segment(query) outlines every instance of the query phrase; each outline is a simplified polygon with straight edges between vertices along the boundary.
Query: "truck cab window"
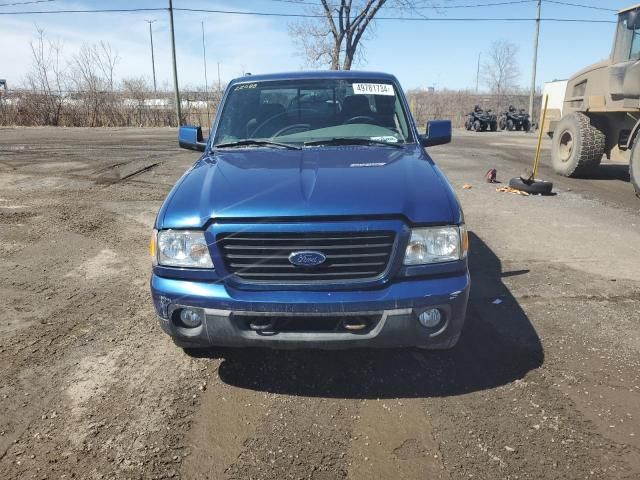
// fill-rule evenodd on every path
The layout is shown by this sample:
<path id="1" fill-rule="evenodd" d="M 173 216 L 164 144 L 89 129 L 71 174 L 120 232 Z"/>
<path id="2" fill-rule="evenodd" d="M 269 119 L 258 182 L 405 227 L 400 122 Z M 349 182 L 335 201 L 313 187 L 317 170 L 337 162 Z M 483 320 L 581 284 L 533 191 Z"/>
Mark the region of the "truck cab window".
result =
<path id="1" fill-rule="evenodd" d="M 615 64 L 628 61 L 630 57 L 632 46 L 632 41 L 635 36 L 635 32 L 633 29 L 629 29 L 628 20 L 628 13 L 620 16 L 617 27 L 613 53 L 613 59 L 612 63 Z"/>

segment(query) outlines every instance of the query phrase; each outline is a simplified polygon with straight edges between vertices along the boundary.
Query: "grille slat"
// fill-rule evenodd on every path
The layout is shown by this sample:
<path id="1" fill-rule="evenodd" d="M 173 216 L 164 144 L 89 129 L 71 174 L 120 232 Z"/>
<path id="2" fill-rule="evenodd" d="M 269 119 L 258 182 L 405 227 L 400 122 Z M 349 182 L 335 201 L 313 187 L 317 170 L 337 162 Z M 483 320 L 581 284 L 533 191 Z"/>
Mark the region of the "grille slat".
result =
<path id="1" fill-rule="evenodd" d="M 330 254 L 326 255 L 326 259 L 358 258 L 366 258 L 381 257 L 385 257 L 389 254 L 386 252 L 382 252 L 380 253 L 358 253 L 342 255 L 343 254 Z M 234 259 L 265 259 L 264 255 L 227 254 L 225 258 Z M 266 258 L 269 259 L 281 259 L 288 260 L 288 255 L 271 255 Z"/>
<path id="2" fill-rule="evenodd" d="M 381 276 L 388 266 L 395 241 L 395 232 L 358 232 L 296 233 L 292 232 L 274 233 L 254 233 L 220 234 L 217 238 L 218 247 L 228 271 L 241 281 L 253 283 L 310 283 L 373 279 Z M 322 264 L 315 266 L 296 266 L 289 262 L 289 254 L 306 250 L 318 251 L 325 255 L 326 259 Z"/>
<path id="3" fill-rule="evenodd" d="M 285 250 L 307 249 L 316 250 L 322 250 L 349 249 L 356 248 L 360 249 L 375 248 L 386 248 L 391 247 L 393 243 L 355 245 L 343 246 L 345 245 L 332 245 L 328 244 L 318 245 L 308 245 L 304 243 L 296 245 L 293 244 L 283 245 L 224 245 L 224 248 L 230 250 L 251 250 L 255 249 L 262 250 L 274 250 L 278 251 Z"/>
<path id="4" fill-rule="evenodd" d="M 233 268 L 263 268 L 294 269 L 298 269 L 301 267 L 297 267 L 291 264 L 287 265 L 281 264 L 257 263 L 249 263 L 245 264 L 241 263 L 232 263 L 229 265 Z M 364 263 L 351 263 L 333 264 L 332 267 L 335 268 L 360 267 L 372 267 L 383 266 L 387 264 L 384 262 L 368 262 Z"/>
<path id="5" fill-rule="evenodd" d="M 292 277 L 299 278 L 312 278 L 316 276 L 312 273 L 276 273 L 272 272 L 266 273 L 257 273 L 253 272 L 251 273 L 243 273 L 242 276 L 247 277 L 284 277 L 288 278 Z M 377 272 L 373 270 L 371 271 L 360 271 L 334 272 L 324 275 L 331 276 L 337 276 L 344 277 L 355 276 L 363 274 L 368 276 L 373 275 Z"/>
<path id="6" fill-rule="evenodd" d="M 298 242 L 302 240 L 307 241 L 344 241 L 346 237 L 322 237 L 316 236 L 294 237 L 290 236 L 286 237 L 280 237 L 276 238 L 264 236 L 249 237 L 243 236 L 231 235 L 226 238 L 230 241 L 254 242 L 269 241 L 291 241 Z M 388 239 L 388 235 L 368 235 L 364 236 L 353 236 L 349 237 L 349 240 L 359 240 L 364 239 L 368 240 L 377 239 Z"/>

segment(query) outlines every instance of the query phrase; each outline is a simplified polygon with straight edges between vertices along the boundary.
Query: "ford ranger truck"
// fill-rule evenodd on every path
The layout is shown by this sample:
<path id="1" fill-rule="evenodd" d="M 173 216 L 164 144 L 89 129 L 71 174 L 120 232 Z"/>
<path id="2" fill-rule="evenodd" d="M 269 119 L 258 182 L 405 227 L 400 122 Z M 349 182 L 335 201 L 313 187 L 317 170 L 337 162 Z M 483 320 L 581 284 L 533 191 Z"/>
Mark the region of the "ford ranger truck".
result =
<path id="1" fill-rule="evenodd" d="M 467 260 L 468 239 L 462 211 L 449 183 L 423 148 L 451 141 L 451 124 L 447 121 L 428 121 L 425 134 L 419 135 L 396 77 L 387 74 L 349 71 L 334 71 L 246 76 L 229 82 L 206 142 L 199 127 L 183 126 L 179 128 L 179 145 L 203 154 L 172 188 L 157 215 L 150 247 L 153 264 L 150 283 L 153 302 L 162 328 L 182 349 L 255 346 L 285 348 L 411 347 L 446 349 L 455 345 L 463 328 L 470 285 Z"/>

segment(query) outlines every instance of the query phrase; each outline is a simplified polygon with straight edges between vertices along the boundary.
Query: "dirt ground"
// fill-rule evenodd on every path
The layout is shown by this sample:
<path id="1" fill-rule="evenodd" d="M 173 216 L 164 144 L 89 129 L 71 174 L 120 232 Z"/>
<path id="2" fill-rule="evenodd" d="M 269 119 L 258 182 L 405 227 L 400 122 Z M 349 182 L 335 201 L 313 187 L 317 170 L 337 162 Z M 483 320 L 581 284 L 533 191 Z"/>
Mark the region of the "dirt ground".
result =
<path id="1" fill-rule="evenodd" d="M 544 167 L 541 174 L 555 183 L 557 196 L 525 197 L 495 192 L 495 186 L 482 183 L 487 168 L 497 168 L 499 181 L 518 175 L 533 155 L 535 139 L 525 134 L 455 132 L 454 143 L 430 151 L 457 190 L 471 230 L 472 297 L 463 337 L 457 347 L 447 352 L 385 351 L 223 351 L 192 358 L 176 347 L 157 327 L 148 292 L 149 261 L 147 245 L 155 214 L 168 190 L 198 154 L 178 150 L 173 129 L 0 129 L 0 479 L 116 478 L 255 479 L 390 479 L 639 479 L 640 471 L 640 201 L 634 197 L 625 166 L 606 164 L 600 177 L 587 180 L 561 179 Z M 543 162 L 548 164 L 548 144 L 545 140 Z"/>

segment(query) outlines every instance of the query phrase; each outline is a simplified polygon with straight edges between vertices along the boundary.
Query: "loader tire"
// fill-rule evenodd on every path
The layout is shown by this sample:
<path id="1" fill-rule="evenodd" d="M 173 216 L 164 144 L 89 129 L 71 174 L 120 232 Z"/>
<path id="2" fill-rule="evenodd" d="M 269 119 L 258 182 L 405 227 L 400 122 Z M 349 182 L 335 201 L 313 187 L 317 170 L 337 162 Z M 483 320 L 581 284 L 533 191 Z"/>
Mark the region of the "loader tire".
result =
<path id="1" fill-rule="evenodd" d="M 639 142 L 635 142 L 631 152 L 630 163 L 630 180 L 635 190 L 636 195 L 640 198 L 640 146 Z"/>
<path id="2" fill-rule="evenodd" d="M 603 132 L 591 124 L 589 117 L 583 113 L 575 112 L 562 118 L 555 129 L 552 142 L 552 164 L 555 171 L 560 174 L 569 177 L 578 177 L 588 175 L 594 172 L 599 165 L 605 149 L 605 136 Z"/>

